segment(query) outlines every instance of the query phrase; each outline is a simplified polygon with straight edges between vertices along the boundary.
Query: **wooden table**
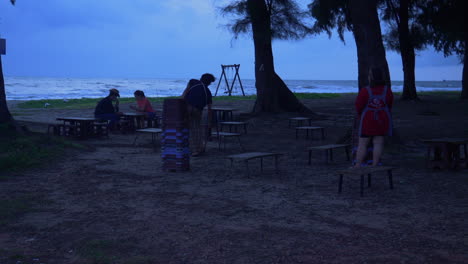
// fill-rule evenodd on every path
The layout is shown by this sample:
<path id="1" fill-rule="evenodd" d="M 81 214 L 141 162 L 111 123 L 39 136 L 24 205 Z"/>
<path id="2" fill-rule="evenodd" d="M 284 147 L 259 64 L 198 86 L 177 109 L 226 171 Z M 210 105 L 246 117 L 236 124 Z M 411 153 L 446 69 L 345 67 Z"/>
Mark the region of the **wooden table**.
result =
<path id="1" fill-rule="evenodd" d="M 244 153 L 238 154 L 228 156 L 227 158 L 229 158 L 231 163 L 231 168 L 233 165 L 233 161 L 237 160 L 238 161 L 244 162 L 244 163 L 246 167 L 247 176 L 249 176 L 249 172 L 248 161 L 254 159 L 260 159 L 260 171 L 263 172 L 263 158 L 270 157 L 274 157 L 275 169 L 276 173 L 278 173 L 278 158 L 284 154 L 280 153 L 260 152 L 248 152 Z"/>
<path id="2" fill-rule="evenodd" d="M 319 130 L 321 133 L 321 139 L 323 140 L 325 138 L 325 134 L 324 129 L 323 127 L 311 126 L 299 126 L 297 127 L 296 128 L 296 139 L 298 139 L 299 131 L 301 130 L 305 130 L 306 132 L 306 138 L 309 138 L 309 131 L 311 131 L 311 137 L 314 130 Z"/>
<path id="3" fill-rule="evenodd" d="M 375 173 L 382 172 L 387 172 L 389 184 L 390 189 L 393 189 L 393 179 L 392 170 L 396 169 L 396 167 L 388 166 L 365 166 L 367 167 L 355 168 L 350 168 L 337 171 L 337 173 L 339 176 L 338 189 L 338 193 L 342 193 L 343 177 L 345 175 L 350 175 L 348 176 L 356 175 L 360 176 L 360 196 L 362 197 L 364 193 L 364 178 L 366 174 L 368 177 L 368 187 L 371 187 L 371 175 Z"/>
<path id="4" fill-rule="evenodd" d="M 291 127 L 292 122 L 296 122 L 297 127 L 298 126 L 302 126 L 303 122 L 306 121 L 308 122 L 309 126 L 311 126 L 311 121 L 312 119 L 308 117 L 291 117 L 293 118 L 289 118 L 288 128 L 289 127 Z"/>
<path id="5" fill-rule="evenodd" d="M 215 123 L 222 121 L 232 121 L 233 119 L 233 111 L 237 110 L 233 108 L 217 107 L 212 107 L 211 109 L 213 112 L 213 118 L 215 118 Z"/>
<path id="6" fill-rule="evenodd" d="M 308 148 L 309 154 L 308 164 L 311 165 L 312 151 L 317 150 L 325 150 L 325 162 L 328 163 L 333 161 L 333 149 L 344 148 L 346 156 L 348 161 L 350 160 L 350 156 L 349 152 L 350 144 L 329 144 L 327 145 L 316 146 L 310 147 Z"/>
<path id="7" fill-rule="evenodd" d="M 129 129 L 133 131 L 136 129 L 140 129 L 143 128 L 144 124 L 144 120 L 146 116 L 146 114 L 141 112 L 124 112 L 122 116 L 125 119 L 129 121 Z"/>
<path id="8" fill-rule="evenodd" d="M 229 132 L 232 132 L 232 127 L 235 127 L 235 130 L 236 134 L 238 130 L 237 127 L 239 126 L 243 126 L 244 132 L 246 135 L 247 133 L 247 122 L 233 121 L 223 121 L 225 122 L 220 122 L 220 130 L 222 131 L 224 126 L 228 126 L 229 128 Z"/>
<path id="9" fill-rule="evenodd" d="M 152 143 L 154 148 L 156 149 L 156 138 L 158 135 L 162 133 L 162 129 L 158 128 L 147 128 L 143 129 L 137 129 L 136 132 L 141 133 L 150 133 L 152 137 Z M 135 145 L 138 137 L 138 134 L 137 134 L 134 140 L 133 145 Z"/>
<path id="10" fill-rule="evenodd" d="M 58 117 L 60 118 L 56 118 L 56 120 L 61 121 L 63 121 L 64 125 L 64 129 L 70 129 L 67 131 L 69 131 L 68 135 L 75 136 L 82 139 L 86 139 L 93 135 L 93 125 L 95 121 L 99 121 L 95 118 L 85 117 Z"/>
<path id="11" fill-rule="evenodd" d="M 427 156 L 426 154 L 427 164 L 428 168 L 438 168 L 442 169 L 447 168 L 468 167 L 468 152 L 467 150 L 468 138 L 438 138 L 434 139 L 426 139 L 420 140 L 424 143 L 428 145 Z M 463 146 L 464 157 L 461 158 L 460 147 Z"/>

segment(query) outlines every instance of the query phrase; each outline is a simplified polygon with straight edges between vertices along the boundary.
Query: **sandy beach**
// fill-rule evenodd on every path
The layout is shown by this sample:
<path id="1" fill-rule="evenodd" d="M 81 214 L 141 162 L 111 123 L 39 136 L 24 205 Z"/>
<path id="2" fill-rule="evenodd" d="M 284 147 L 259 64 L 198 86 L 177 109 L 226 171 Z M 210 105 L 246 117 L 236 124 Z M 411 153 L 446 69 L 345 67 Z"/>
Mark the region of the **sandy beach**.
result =
<path id="1" fill-rule="evenodd" d="M 325 99 L 303 99 L 304 103 L 319 116 L 312 124 L 325 127 L 326 139 L 295 137 L 295 128 L 288 128 L 288 118 L 299 115 L 295 113 L 264 114 L 253 116 L 249 114 L 254 102 L 250 100 L 214 102 L 216 106 L 233 107 L 235 118 L 249 123 L 248 132 L 240 138 L 245 151 L 279 152 L 284 154 L 279 160 L 279 173 L 275 173 L 273 163 L 265 158 L 263 173 L 257 160 L 251 161 L 249 178 L 242 163 L 231 168 L 226 156 L 243 152 L 234 140 L 228 141 L 225 151 L 219 149 L 216 141 L 209 142 L 206 155 L 191 159 L 191 171 L 183 173 L 162 172 L 160 150 L 153 150 L 150 135 L 140 135 L 136 145 L 132 145 L 136 134 L 112 134 L 109 139 L 95 139 L 77 142 L 90 146 L 88 150 L 70 152 L 67 156 L 43 167 L 14 173 L 0 185 L 0 198 L 5 199 L 27 195 L 37 201 L 35 209 L 0 230 L 0 263 L 17 263 L 7 257 L 16 252 L 26 257 L 31 264 L 34 257 L 40 263 L 468 263 L 466 229 L 468 216 L 466 191 L 468 187 L 467 169 L 433 170 L 426 168 L 425 156 L 427 148 L 420 140 L 441 137 L 468 137 L 468 105 L 453 95 L 434 94 L 421 95 L 422 102 L 395 101 L 393 112 L 394 126 L 398 137 L 388 141 L 383 158 L 383 164 L 398 167 L 394 172 L 394 189 L 390 190 L 385 175 L 374 175 L 372 186 L 359 196 L 359 177 L 345 177 L 343 193 L 337 194 L 338 177 L 335 171 L 350 166 L 341 150 L 334 152 L 334 162 L 326 165 L 322 152 L 313 153 L 311 166 L 307 164 L 307 147 L 339 142 L 352 124 L 354 113 L 354 95 Z M 66 110 L 45 108 L 37 109 L 21 109 L 17 107 L 18 101 L 10 101 L 9 106 L 16 119 L 35 131 L 46 132 L 46 123 L 54 122 L 58 116 L 92 116 L 93 109 Z M 121 105 L 122 111 L 130 110 L 127 105 Z"/>

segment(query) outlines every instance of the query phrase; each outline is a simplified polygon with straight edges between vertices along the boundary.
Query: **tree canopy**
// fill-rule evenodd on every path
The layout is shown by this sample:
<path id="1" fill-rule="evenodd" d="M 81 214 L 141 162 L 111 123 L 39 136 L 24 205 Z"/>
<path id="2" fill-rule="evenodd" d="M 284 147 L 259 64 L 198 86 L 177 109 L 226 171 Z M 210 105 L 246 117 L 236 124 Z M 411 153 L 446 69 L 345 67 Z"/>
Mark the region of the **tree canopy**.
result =
<path id="1" fill-rule="evenodd" d="M 294 0 L 265 0 L 271 21 L 271 37 L 274 39 L 300 39 L 310 32 L 310 28 L 304 22 L 308 16 L 304 9 L 302 11 Z M 236 0 L 220 9 L 223 15 L 231 15 L 235 17 L 227 26 L 233 32 L 235 39 L 241 34 L 247 34 L 251 32 L 251 25 L 252 21 L 248 11 L 247 0 Z"/>

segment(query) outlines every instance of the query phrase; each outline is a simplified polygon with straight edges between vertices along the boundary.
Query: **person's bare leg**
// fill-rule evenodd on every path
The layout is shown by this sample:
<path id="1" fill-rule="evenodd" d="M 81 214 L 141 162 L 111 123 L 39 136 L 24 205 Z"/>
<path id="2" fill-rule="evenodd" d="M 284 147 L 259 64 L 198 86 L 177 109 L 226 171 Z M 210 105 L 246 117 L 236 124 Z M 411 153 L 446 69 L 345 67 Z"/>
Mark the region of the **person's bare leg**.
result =
<path id="1" fill-rule="evenodd" d="M 373 152 L 373 162 L 372 166 L 377 166 L 380 161 L 380 159 L 382 155 L 384 146 L 384 137 L 382 136 L 374 136 L 373 139 L 373 143 L 374 147 Z"/>
<path id="2" fill-rule="evenodd" d="M 357 147 L 356 160 L 356 164 L 353 166 L 357 168 L 360 167 L 367 153 L 367 148 L 369 141 L 370 143 L 370 138 L 360 137 L 359 136 L 358 149 Z"/>

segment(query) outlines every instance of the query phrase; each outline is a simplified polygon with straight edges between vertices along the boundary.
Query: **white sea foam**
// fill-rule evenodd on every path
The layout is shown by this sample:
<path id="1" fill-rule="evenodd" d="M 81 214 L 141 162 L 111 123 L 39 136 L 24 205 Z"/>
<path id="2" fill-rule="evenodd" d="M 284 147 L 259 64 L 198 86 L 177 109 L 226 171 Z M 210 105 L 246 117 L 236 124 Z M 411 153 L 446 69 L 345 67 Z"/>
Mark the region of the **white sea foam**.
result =
<path id="1" fill-rule="evenodd" d="M 95 98 L 104 97 L 108 94 L 108 90 L 114 88 L 118 89 L 122 97 L 132 97 L 135 90 L 143 90 L 147 96 L 154 97 L 177 96 L 181 94 L 185 88 L 188 79 L 91 79 L 69 78 L 44 78 L 22 77 L 5 77 L 5 81 L 6 95 L 8 100 L 64 99 L 85 98 Z M 302 93 L 350 93 L 357 92 L 357 81 L 329 80 L 285 80 L 285 82 L 293 92 Z M 449 91 L 461 91 L 461 81 L 425 81 L 416 83 L 418 91 L 434 91 L 438 90 Z M 246 95 L 251 95 L 256 93 L 254 80 L 244 79 L 242 83 Z M 394 81 L 392 84 L 393 91 L 398 92 L 402 90 L 402 82 Z M 225 90 L 225 83 L 220 83 L 217 95 L 226 95 Z M 236 81 L 233 92 L 234 95 L 243 95 L 239 85 Z M 218 86 L 218 80 L 209 87 L 214 95 Z"/>

